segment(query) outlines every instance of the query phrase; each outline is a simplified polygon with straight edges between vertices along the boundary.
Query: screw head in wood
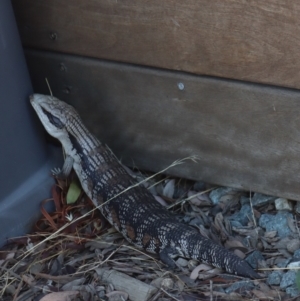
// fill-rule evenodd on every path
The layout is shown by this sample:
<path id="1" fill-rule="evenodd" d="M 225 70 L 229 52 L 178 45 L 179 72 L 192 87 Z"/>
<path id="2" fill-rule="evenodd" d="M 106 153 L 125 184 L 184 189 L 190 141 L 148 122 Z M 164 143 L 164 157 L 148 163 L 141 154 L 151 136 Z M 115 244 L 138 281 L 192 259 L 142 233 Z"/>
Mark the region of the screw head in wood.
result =
<path id="1" fill-rule="evenodd" d="M 184 90 L 185 87 L 183 83 L 181 82 L 180 81 L 177 85 L 179 90 Z"/>
<path id="2" fill-rule="evenodd" d="M 54 41 L 55 40 L 57 40 L 57 33 L 56 32 L 52 32 L 49 34 L 49 38 Z"/>

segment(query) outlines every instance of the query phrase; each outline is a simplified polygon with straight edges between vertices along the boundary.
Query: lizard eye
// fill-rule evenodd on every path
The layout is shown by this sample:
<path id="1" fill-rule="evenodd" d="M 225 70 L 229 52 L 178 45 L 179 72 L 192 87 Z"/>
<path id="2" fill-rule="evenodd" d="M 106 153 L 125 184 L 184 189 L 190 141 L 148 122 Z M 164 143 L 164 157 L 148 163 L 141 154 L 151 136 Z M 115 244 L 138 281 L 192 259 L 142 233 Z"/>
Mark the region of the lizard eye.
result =
<path id="1" fill-rule="evenodd" d="M 60 128 L 60 129 L 64 127 L 64 126 L 63 122 L 60 119 L 53 115 L 49 112 L 44 109 L 43 110 L 44 114 L 48 117 L 50 123 L 52 124 L 58 128 Z"/>

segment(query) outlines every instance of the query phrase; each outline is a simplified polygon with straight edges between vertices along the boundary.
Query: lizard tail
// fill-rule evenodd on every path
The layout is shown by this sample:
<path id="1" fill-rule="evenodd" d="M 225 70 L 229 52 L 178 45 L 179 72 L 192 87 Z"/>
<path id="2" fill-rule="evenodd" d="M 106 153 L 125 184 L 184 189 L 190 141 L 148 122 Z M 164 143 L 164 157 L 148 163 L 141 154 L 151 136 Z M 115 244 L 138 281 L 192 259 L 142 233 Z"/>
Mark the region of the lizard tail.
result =
<path id="1" fill-rule="evenodd" d="M 240 258 L 236 255 L 223 247 L 212 241 L 198 234 L 197 236 L 201 236 L 201 238 L 194 237 L 188 247 L 191 258 L 198 260 L 222 269 L 230 273 L 254 279 L 258 279 L 262 277 L 256 273 L 248 263 L 248 262 Z"/>

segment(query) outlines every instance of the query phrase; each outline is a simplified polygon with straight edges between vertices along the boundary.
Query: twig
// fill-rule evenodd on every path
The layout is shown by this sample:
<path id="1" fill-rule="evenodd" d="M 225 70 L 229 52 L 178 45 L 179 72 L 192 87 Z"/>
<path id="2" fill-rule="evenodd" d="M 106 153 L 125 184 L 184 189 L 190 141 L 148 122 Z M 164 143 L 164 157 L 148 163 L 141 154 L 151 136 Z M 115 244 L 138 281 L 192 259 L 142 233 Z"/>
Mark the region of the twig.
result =
<path id="1" fill-rule="evenodd" d="M 254 223 L 256 229 L 257 225 L 256 221 L 253 207 L 251 193 L 251 189 L 250 192 L 250 203 L 252 215 L 252 219 Z"/>
<path id="2" fill-rule="evenodd" d="M 177 160 L 172 163 L 172 164 L 160 171 L 154 174 L 135 184 L 128 187 L 119 193 L 115 195 L 109 199 L 105 202 L 97 206 L 81 216 L 64 225 L 59 229 L 48 237 L 47 237 L 42 241 L 35 245 L 24 254 L 25 258 L 39 246 L 43 243 L 55 237 L 66 228 L 72 224 L 73 223 L 79 221 L 79 220 L 84 218 L 89 215 L 96 210 L 99 209 L 112 200 L 116 198 L 126 192 L 155 177 L 171 168 L 184 163 L 184 162 L 188 160 L 192 160 L 193 162 L 197 162 L 197 157 L 196 156 L 192 156 Z"/>
<path id="3" fill-rule="evenodd" d="M 170 209 L 177 205 L 192 199 L 195 197 L 196 197 L 211 191 L 214 189 L 215 189 L 215 187 L 211 187 L 213 188 L 210 188 L 204 191 L 202 191 L 198 193 L 186 198 L 174 203 L 174 204 L 168 206 L 167 209 Z"/>
<path id="4" fill-rule="evenodd" d="M 210 301 L 213 301 L 213 282 L 214 281 L 210 280 Z"/>
<path id="5" fill-rule="evenodd" d="M 45 78 L 45 80 L 47 84 L 51 97 L 53 97 L 53 94 L 49 83 L 47 78 Z"/>
<path id="6" fill-rule="evenodd" d="M 184 163 L 185 161 L 190 160 L 194 162 L 197 162 L 197 157 L 195 156 L 191 156 L 178 160 L 174 161 L 172 164 L 160 171 L 127 188 L 116 195 L 109 199 L 105 202 L 97 206 L 81 216 L 64 225 L 55 232 L 46 237 L 41 241 L 25 252 L 24 253 L 17 263 L 12 266 L 6 273 L 8 273 L 14 269 L 18 264 L 21 259 L 23 259 L 27 258 L 30 254 L 34 252 L 34 250 L 46 242 L 51 240 L 57 237 L 61 232 L 72 224 L 84 218 L 89 215 L 97 209 L 99 209 L 107 203 L 114 199 L 133 188 L 138 186 L 143 183 L 149 180 L 166 171 L 171 168 Z M 140 252 L 144 254 L 146 253 Z"/>
<path id="7" fill-rule="evenodd" d="M 13 298 L 13 301 L 16 301 L 19 293 L 22 287 L 23 281 L 22 279 L 19 283 Z"/>
<path id="8" fill-rule="evenodd" d="M 167 295 L 173 299 L 177 301 L 181 301 L 180 300 L 170 294 L 165 290 L 162 288 L 159 289 L 162 291 Z"/>
<path id="9" fill-rule="evenodd" d="M 118 247 L 118 248 L 111 252 L 111 253 L 105 260 L 94 266 L 93 267 L 83 271 L 84 273 L 94 270 L 96 268 L 97 268 L 105 263 L 119 250 L 121 246 Z M 82 269 L 83 268 L 89 264 L 85 264 L 87 265 L 84 265 L 80 267 L 79 268 L 78 270 Z M 77 272 L 75 273 L 73 274 L 75 275 L 77 274 Z M 79 273 L 82 271 L 78 271 L 78 274 Z"/>
<path id="10" fill-rule="evenodd" d="M 169 177 L 170 176 L 166 176 L 166 177 L 156 182 L 148 187 L 147 188 L 148 190 L 151 189 L 151 188 L 156 186 L 162 182 L 168 179 Z"/>

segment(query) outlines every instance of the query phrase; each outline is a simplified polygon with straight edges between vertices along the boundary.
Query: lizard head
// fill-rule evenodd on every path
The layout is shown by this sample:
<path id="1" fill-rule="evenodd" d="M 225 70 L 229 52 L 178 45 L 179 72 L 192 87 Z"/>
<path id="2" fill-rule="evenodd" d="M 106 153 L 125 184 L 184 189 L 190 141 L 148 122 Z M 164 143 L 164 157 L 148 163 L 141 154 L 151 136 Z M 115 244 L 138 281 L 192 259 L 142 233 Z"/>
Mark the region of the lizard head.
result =
<path id="1" fill-rule="evenodd" d="M 94 136 L 90 134 L 86 127 L 83 125 L 78 113 L 73 107 L 62 101 L 52 96 L 37 94 L 32 94 L 30 98 L 31 103 L 39 118 L 47 132 L 52 136 L 58 139 L 62 144 L 65 154 L 72 157 L 77 162 L 81 161 L 79 154 L 83 154 L 83 147 L 87 152 L 101 144 Z"/>
<path id="2" fill-rule="evenodd" d="M 68 134 L 68 127 L 70 123 L 70 119 L 79 117 L 77 113 L 73 107 L 58 99 L 52 96 L 38 94 L 34 94 L 30 96 L 30 101 L 38 116 L 44 127 L 49 134 L 54 137 L 62 141 Z"/>

